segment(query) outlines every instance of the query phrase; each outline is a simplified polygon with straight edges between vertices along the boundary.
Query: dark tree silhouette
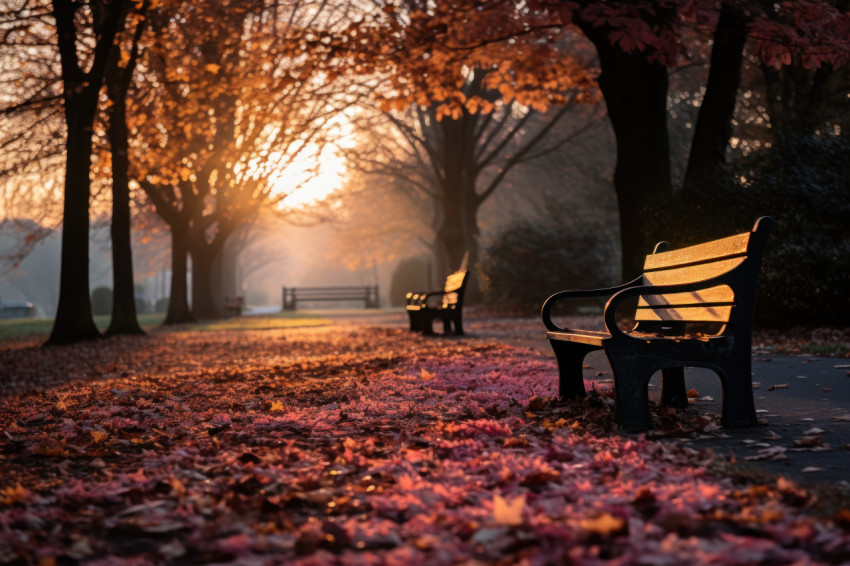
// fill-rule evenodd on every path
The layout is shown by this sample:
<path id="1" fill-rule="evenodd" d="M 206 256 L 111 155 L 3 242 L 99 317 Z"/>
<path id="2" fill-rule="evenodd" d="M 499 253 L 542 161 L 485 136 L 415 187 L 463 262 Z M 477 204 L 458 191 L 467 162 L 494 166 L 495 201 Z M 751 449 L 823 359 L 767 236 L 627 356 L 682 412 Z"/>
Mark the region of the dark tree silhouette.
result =
<path id="1" fill-rule="evenodd" d="M 71 0 L 51 0 L 52 12 L 56 24 L 58 52 L 60 57 L 65 119 L 67 124 L 66 159 L 60 292 L 56 318 L 47 345 L 54 345 L 92 339 L 101 336 L 92 316 L 89 292 L 89 201 L 91 193 L 90 173 L 93 144 L 93 126 L 109 57 L 115 48 L 115 39 L 125 20 L 129 0 L 97 0 L 85 4 L 91 10 L 87 17 L 82 12 L 85 5 Z M 88 18 L 87 38 L 81 38 L 78 26 Z M 81 53 L 78 47 L 92 45 L 90 52 Z"/>

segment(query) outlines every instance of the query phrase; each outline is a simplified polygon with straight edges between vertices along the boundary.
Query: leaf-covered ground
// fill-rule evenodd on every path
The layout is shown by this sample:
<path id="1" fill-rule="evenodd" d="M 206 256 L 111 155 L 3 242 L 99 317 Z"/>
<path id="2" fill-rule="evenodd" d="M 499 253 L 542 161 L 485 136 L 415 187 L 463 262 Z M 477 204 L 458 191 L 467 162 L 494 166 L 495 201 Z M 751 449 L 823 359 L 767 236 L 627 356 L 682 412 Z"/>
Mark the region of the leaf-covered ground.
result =
<path id="1" fill-rule="evenodd" d="M 801 564 L 850 562 L 850 509 L 825 517 L 813 511 L 814 497 L 785 478 L 750 484 L 715 477 L 706 470 L 719 456 L 615 431 L 609 393 L 599 390 L 582 403 L 560 406 L 554 403 L 556 369 L 551 359 L 528 349 L 472 340 L 416 337 L 400 329 L 331 327 L 259 331 L 163 332 L 140 338 L 114 338 L 83 345 L 41 349 L 28 342 L 0 345 L 0 563 L 23 564 L 399 564 L 512 563 L 545 564 Z M 656 419 L 673 430 L 705 425 L 664 413 Z"/>

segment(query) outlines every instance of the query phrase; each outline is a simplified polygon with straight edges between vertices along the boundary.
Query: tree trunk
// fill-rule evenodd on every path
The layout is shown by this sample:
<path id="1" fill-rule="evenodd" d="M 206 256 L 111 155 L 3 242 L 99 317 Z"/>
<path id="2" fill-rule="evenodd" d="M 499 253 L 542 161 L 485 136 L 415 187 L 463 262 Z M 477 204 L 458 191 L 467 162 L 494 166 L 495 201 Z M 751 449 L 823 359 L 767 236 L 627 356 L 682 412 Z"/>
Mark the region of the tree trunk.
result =
<path id="1" fill-rule="evenodd" d="M 218 254 L 211 253 L 207 250 L 192 249 L 191 253 L 192 261 L 192 290 L 193 312 L 196 317 L 201 320 L 222 318 L 224 313 L 220 301 L 216 300 L 213 291 L 214 262 Z"/>
<path id="2" fill-rule="evenodd" d="M 137 320 L 133 274 L 131 237 L 130 193 L 129 186 L 128 132 L 126 122 L 126 102 L 122 96 L 115 100 L 110 108 L 108 135 L 111 147 L 112 161 L 113 198 L 111 231 L 113 272 L 113 305 L 111 322 L 106 332 L 107 335 L 125 334 L 132 335 L 144 334 Z"/>
<path id="3" fill-rule="evenodd" d="M 215 262 L 215 271 L 217 275 L 213 291 L 216 296 L 222 303 L 225 297 L 236 297 L 241 295 L 241 281 L 239 280 L 238 263 L 238 258 L 242 241 L 234 235 L 227 242 L 223 247 L 221 252 Z"/>
<path id="4" fill-rule="evenodd" d="M 188 264 L 187 260 L 188 254 L 188 239 L 186 231 L 171 226 L 172 240 L 172 273 L 169 303 L 164 324 L 178 324 L 196 321 L 188 305 L 188 289 L 187 278 Z"/>
<path id="5" fill-rule="evenodd" d="M 715 33 L 710 62 L 710 69 L 706 89 L 697 120 L 683 187 L 684 191 L 690 191 L 702 182 L 710 182 L 713 175 L 725 162 L 726 151 L 733 131 L 733 118 L 740 81 L 744 47 L 747 40 L 749 18 L 739 9 L 724 1 Z"/>
<path id="6" fill-rule="evenodd" d="M 67 93 L 65 99 L 65 112 L 68 129 L 66 145 L 66 162 L 63 218 L 59 301 L 52 331 L 46 345 L 57 345 L 98 338 L 100 333 L 94 322 L 91 308 L 89 284 L 89 229 L 90 167 L 92 151 L 93 122 L 97 100 L 97 90 L 87 89 L 80 93 Z"/>
<path id="7" fill-rule="evenodd" d="M 667 70 L 662 64 L 649 62 L 645 54 L 640 52 L 626 53 L 619 48 L 610 44 L 606 29 L 582 23 L 583 31 L 596 47 L 600 62 L 601 72 L 598 82 L 607 106 L 608 114 L 615 134 L 617 155 L 614 178 L 614 185 L 618 200 L 622 259 L 622 276 L 629 280 L 642 272 L 642 259 L 663 235 L 659 233 L 664 224 L 658 216 L 659 207 L 671 199 L 672 193 L 666 103 L 668 80 Z"/>
<path id="8" fill-rule="evenodd" d="M 442 148 L 443 179 L 439 188 L 442 194 L 437 204 L 439 208 L 436 227 L 437 269 L 439 278 L 443 278 L 460 267 L 464 255 L 468 254 L 468 266 L 475 266 L 479 255 L 479 231 L 477 221 L 477 211 L 481 201 L 476 192 L 478 169 L 475 154 L 475 143 L 474 134 L 475 116 L 464 113 L 460 119 L 444 118 L 440 125 Z M 470 288 L 471 295 L 476 295 Z"/>
<path id="9" fill-rule="evenodd" d="M 63 211 L 63 230 L 59 301 L 52 331 L 46 345 L 61 344 L 97 338 L 101 335 L 92 317 L 89 289 L 89 207 L 93 125 L 107 61 L 113 49 L 116 35 L 123 25 L 128 1 L 122 0 L 99 4 L 87 3 L 94 13 L 92 30 L 96 39 L 86 61 L 87 71 L 83 71 L 77 49 L 86 42 L 78 42 L 77 11 L 83 6 L 69 0 L 51 0 L 51 12 L 56 24 L 56 43 L 59 52 L 65 120 L 67 128 L 65 184 Z"/>

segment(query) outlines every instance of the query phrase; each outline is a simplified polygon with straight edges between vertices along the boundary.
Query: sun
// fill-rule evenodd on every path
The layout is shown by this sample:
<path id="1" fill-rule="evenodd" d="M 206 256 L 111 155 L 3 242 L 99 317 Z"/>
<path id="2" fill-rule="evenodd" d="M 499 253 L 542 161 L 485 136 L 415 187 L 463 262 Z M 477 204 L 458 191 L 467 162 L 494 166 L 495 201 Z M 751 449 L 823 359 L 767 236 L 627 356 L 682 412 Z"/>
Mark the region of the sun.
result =
<path id="1" fill-rule="evenodd" d="M 316 147 L 313 151 L 305 153 L 305 157 L 294 161 L 275 175 L 272 181 L 273 191 L 275 195 L 282 197 L 281 206 L 287 208 L 306 207 L 317 203 L 340 189 L 345 181 L 346 167 L 344 158 L 332 150 L 320 150 Z"/>

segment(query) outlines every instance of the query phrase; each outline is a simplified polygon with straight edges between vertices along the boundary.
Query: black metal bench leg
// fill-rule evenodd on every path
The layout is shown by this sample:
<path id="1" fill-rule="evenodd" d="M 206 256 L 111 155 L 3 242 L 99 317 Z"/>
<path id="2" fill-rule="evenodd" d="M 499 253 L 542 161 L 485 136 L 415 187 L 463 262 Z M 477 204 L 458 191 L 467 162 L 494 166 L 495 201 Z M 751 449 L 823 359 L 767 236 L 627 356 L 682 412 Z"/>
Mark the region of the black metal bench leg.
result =
<path id="1" fill-rule="evenodd" d="M 688 407 L 688 401 L 684 378 L 684 367 L 671 367 L 662 370 L 662 380 L 661 403 L 666 406 L 681 409 Z"/>
<path id="2" fill-rule="evenodd" d="M 413 311 L 408 311 L 409 318 L 410 322 L 410 331 L 419 331 L 418 318 L 418 313 L 414 313 Z"/>
<path id="3" fill-rule="evenodd" d="M 462 317 L 460 311 L 455 315 L 454 319 L 455 335 L 463 335 L 464 333 L 462 323 Z"/>
<path id="4" fill-rule="evenodd" d="M 584 385 L 583 368 L 583 362 L 586 355 L 597 348 L 581 344 L 566 342 L 555 340 L 549 340 L 555 354 L 559 371 L 559 378 L 558 391 L 560 400 L 568 400 L 587 397 Z"/>
<path id="5" fill-rule="evenodd" d="M 423 335 L 433 335 L 433 317 L 424 313 L 423 313 L 419 319 L 418 326 L 418 330 L 422 332 Z"/>
<path id="6" fill-rule="evenodd" d="M 642 432 L 652 428 L 652 421 L 649 408 L 648 391 L 648 383 L 654 370 L 650 365 L 644 364 L 632 357 L 625 359 L 618 357 L 614 358 L 608 353 L 614 376 L 615 402 L 615 420 L 622 429 L 629 432 Z"/>
<path id="7" fill-rule="evenodd" d="M 721 424 L 727 428 L 743 428 L 757 426 L 758 422 L 755 410 L 752 388 L 751 359 L 747 354 L 744 360 L 731 360 L 720 375 L 722 384 L 723 392 Z"/>
<path id="8" fill-rule="evenodd" d="M 450 317 L 444 315 L 443 318 L 443 331 L 445 335 L 447 335 L 451 334 L 452 330 L 452 322 Z"/>

